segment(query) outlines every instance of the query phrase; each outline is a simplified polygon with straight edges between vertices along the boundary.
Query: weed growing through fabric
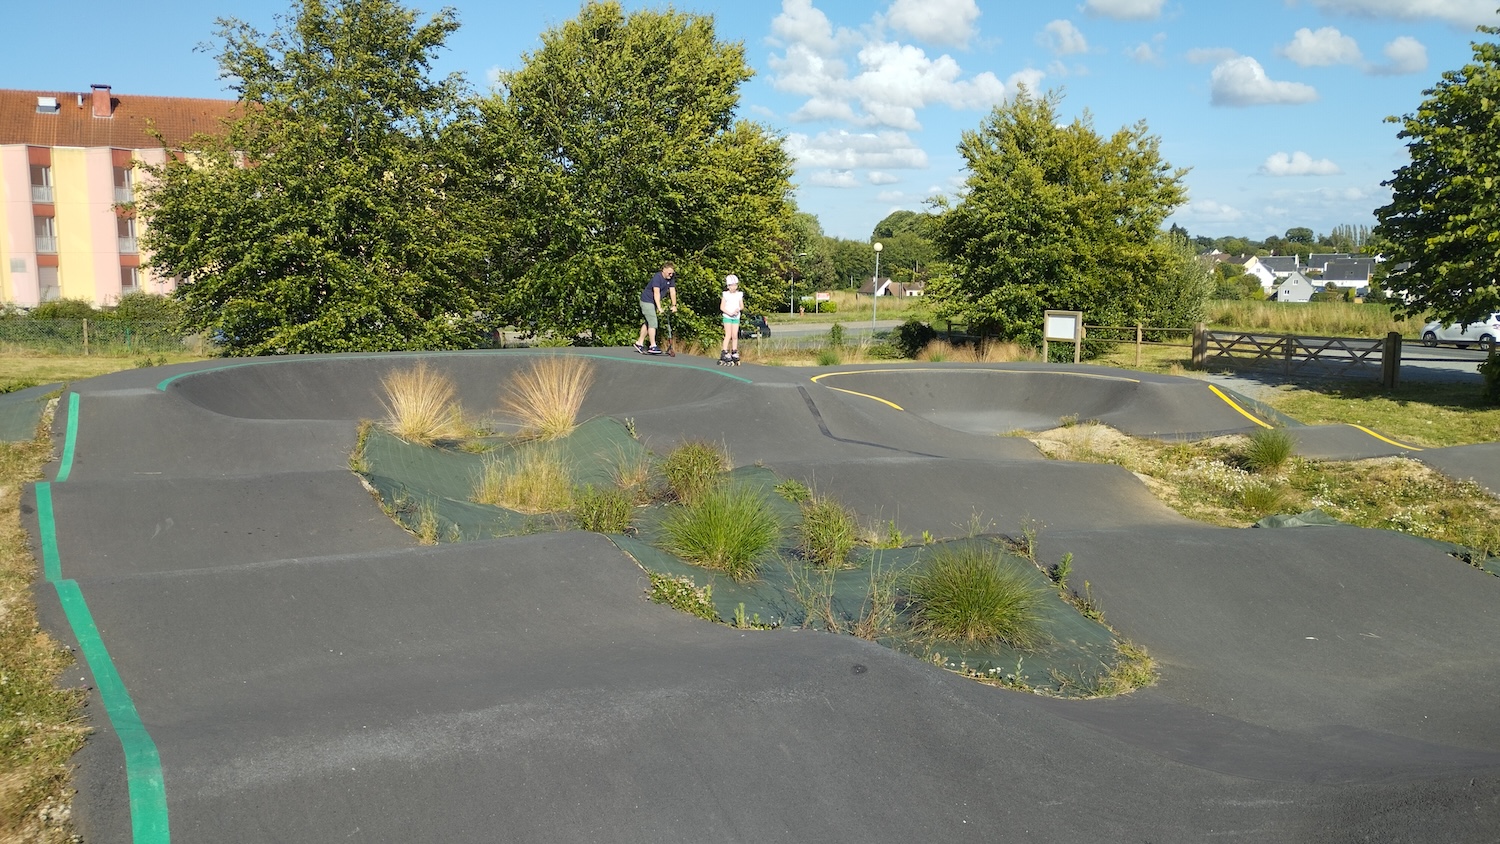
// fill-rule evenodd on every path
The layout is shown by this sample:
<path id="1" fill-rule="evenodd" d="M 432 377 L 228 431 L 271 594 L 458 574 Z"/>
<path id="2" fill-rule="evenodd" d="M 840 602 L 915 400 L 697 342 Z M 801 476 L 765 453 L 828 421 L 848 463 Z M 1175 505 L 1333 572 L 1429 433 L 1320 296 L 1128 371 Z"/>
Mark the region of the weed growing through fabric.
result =
<path id="1" fill-rule="evenodd" d="M 649 585 L 647 596 L 653 601 L 710 621 L 718 621 L 719 617 L 712 601 L 712 588 L 710 583 L 699 589 L 691 577 L 675 576 L 648 571 Z"/>
<path id="2" fill-rule="evenodd" d="M 673 498 L 684 504 L 690 505 L 711 490 L 722 484 L 725 471 L 729 468 L 729 459 L 723 447 L 701 440 L 690 440 L 682 443 L 670 452 L 662 464 L 662 471 Z"/>
<path id="3" fill-rule="evenodd" d="M 847 556 L 858 542 L 858 527 L 854 514 L 835 499 L 825 496 L 816 496 L 801 505 L 801 521 L 797 528 L 802 553 L 810 561 L 823 567 L 840 568 L 845 565 Z"/>
<path id="4" fill-rule="evenodd" d="M 611 479 L 616 487 L 625 493 L 632 504 L 648 504 L 652 498 L 651 479 L 652 464 L 650 455 L 643 450 L 628 450 L 624 448 L 618 448 L 609 459 L 608 467 Z"/>
<path id="5" fill-rule="evenodd" d="M 1086 580 L 1084 584 L 1083 593 L 1073 590 L 1065 594 L 1065 598 L 1086 618 L 1104 624 L 1104 615 L 1099 605 L 1092 595 L 1090 582 Z"/>
<path id="6" fill-rule="evenodd" d="M 756 491 L 740 487 L 720 486 L 701 495 L 694 501 L 670 513 L 662 523 L 666 550 L 693 563 L 722 572 L 737 582 L 747 582 L 757 578 L 762 558 L 781 542 L 783 527 L 775 513 L 769 509 Z"/>
<path id="7" fill-rule="evenodd" d="M 899 529 L 894 520 L 875 521 L 873 526 L 865 531 L 864 543 L 875 549 L 895 549 L 903 547 L 907 544 L 907 538 Z"/>
<path id="8" fill-rule="evenodd" d="M 1064 554 L 1060 561 L 1049 569 L 1047 573 L 1054 583 L 1062 590 L 1066 590 L 1068 577 L 1070 576 L 1073 559 L 1073 554 L 1070 552 Z"/>
<path id="9" fill-rule="evenodd" d="M 579 529 L 599 533 L 623 534 L 628 532 L 633 511 L 633 503 L 629 493 L 617 487 L 596 488 L 591 483 L 576 492 L 573 498 L 572 513 Z"/>
<path id="10" fill-rule="evenodd" d="M 501 408 L 520 422 L 523 429 L 541 439 L 552 440 L 565 437 L 576 428 L 578 415 L 595 374 L 593 365 L 587 358 L 571 355 L 547 355 L 536 359 L 526 368 L 517 373 L 506 385 L 501 394 Z"/>
<path id="11" fill-rule="evenodd" d="M 397 436 L 409 442 L 428 446 L 443 441 L 457 441 L 469 435 L 472 427 L 465 422 L 463 411 L 457 400 L 457 391 L 450 377 L 429 368 L 425 360 L 420 360 L 414 367 L 390 371 L 381 379 L 384 391 L 381 401 L 387 412 L 385 427 Z"/>
<path id="12" fill-rule="evenodd" d="M 1158 676 L 1154 661 L 1144 647 L 1139 646 L 1127 640 L 1119 641 L 1116 647 L 1117 659 L 1107 667 L 1106 673 L 1101 677 L 1097 693 L 1104 696 L 1113 696 L 1123 694 L 1152 685 Z"/>
<path id="13" fill-rule="evenodd" d="M 1294 453 L 1295 441 L 1291 434 L 1284 428 L 1258 429 L 1249 436 L 1242 456 L 1246 464 L 1252 471 L 1260 473 L 1274 472 L 1283 468 Z"/>
<path id="14" fill-rule="evenodd" d="M 782 562 L 788 575 L 790 594 L 803 611 L 802 628 L 811 629 L 820 624 L 826 632 L 841 633 L 845 624 L 834 606 L 836 579 L 835 569 L 801 564 L 785 558 Z"/>
<path id="15" fill-rule="evenodd" d="M 807 485 L 797 479 L 786 479 L 775 485 L 774 491 L 787 501 L 795 503 L 802 503 L 811 499 L 811 490 Z"/>
<path id="16" fill-rule="evenodd" d="M 434 545 L 438 543 L 440 527 L 436 511 L 431 505 L 424 505 L 419 508 L 417 526 L 413 531 L 422 545 Z"/>
<path id="17" fill-rule="evenodd" d="M 357 427 L 355 444 L 349 459 L 349 467 L 351 471 L 360 474 L 369 474 L 370 468 L 366 455 L 366 449 L 370 433 L 375 424 L 369 420 L 362 420 Z"/>
<path id="18" fill-rule="evenodd" d="M 868 568 L 868 583 L 866 593 L 857 618 L 850 630 L 853 635 L 868 640 L 874 640 L 892 631 L 897 621 L 897 601 L 899 585 L 903 575 L 903 571 L 884 567 L 877 555 Z"/>
<path id="19" fill-rule="evenodd" d="M 1020 649 L 1031 649 L 1047 639 L 1039 609 L 1046 593 L 1035 585 L 999 548 L 978 543 L 944 546 L 934 552 L 919 571 L 909 579 L 907 589 L 915 604 L 914 620 L 918 629 L 938 640 L 971 643 L 998 642 Z"/>
<path id="20" fill-rule="evenodd" d="M 973 538 L 989 533 L 994 526 L 993 522 L 985 518 L 982 513 L 975 509 L 971 513 L 966 523 L 955 526 L 960 528 L 966 537 Z M 924 530 L 924 536 L 928 535 Z"/>
<path id="21" fill-rule="evenodd" d="M 498 506 L 526 513 L 569 511 L 572 505 L 573 480 L 570 466 L 557 449 L 549 447 L 534 447 L 512 452 L 500 458 L 486 458 L 473 497 L 476 502 Z"/>
<path id="22" fill-rule="evenodd" d="M 738 629 L 774 629 L 778 625 L 763 623 L 758 613 L 754 613 L 747 616 L 745 604 L 741 601 L 736 608 L 732 626 Z"/>

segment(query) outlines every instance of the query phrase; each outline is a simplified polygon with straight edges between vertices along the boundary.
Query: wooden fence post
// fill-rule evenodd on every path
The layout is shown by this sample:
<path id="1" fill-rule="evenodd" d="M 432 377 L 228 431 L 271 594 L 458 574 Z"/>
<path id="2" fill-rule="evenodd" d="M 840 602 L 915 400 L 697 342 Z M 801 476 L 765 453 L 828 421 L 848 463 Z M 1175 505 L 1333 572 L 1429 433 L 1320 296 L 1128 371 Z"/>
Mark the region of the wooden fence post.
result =
<path id="1" fill-rule="evenodd" d="M 1385 339 L 1382 358 L 1382 386 L 1388 389 L 1393 389 L 1398 385 L 1402 348 L 1402 336 L 1396 332 L 1389 332 Z"/>
<path id="2" fill-rule="evenodd" d="M 1142 325 L 1138 322 L 1136 325 L 1136 348 L 1135 365 L 1138 370 L 1141 366 L 1141 362 L 1143 335 Z"/>
<path id="3" fill-rule="evenodd" d="M 1201 370 L 1206 366 L 1207 334 L 1205 323 L 1196 323 L 1193 329 L 1191 353 L 1191 364 L 1194 369 Z"/>
<path id="4" fill-rule="evenodd" d="M 89 352 L 88 321 L 87 319 L 82 319 L 82 335 L 83 355 L 88 356 Z"/>

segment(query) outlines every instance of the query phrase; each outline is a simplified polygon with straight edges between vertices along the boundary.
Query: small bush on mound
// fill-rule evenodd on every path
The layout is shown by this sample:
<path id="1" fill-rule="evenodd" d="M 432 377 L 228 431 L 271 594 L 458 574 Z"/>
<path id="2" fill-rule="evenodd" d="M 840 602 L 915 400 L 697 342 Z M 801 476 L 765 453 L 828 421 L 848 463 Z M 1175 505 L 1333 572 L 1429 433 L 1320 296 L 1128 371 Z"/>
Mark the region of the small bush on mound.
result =
<path id="1" fill-rule="evenodd" d="M 737 582 L 752 581 L 758 576 L 761 557 L 780 543 L 783 528 L 779 520 L 756 492 L 740 487 L 719 486 L 707 492 L 693 502 L 673 512 L 663 521 L 662 528 L 666 538 L 665 549 L 690 562 L 722 572 Z"/>
<path id="2" fill-rule="evenodd" d="M 824 496 L 819 496 L 803 503 L 801 510 L 802 520 L 797 529 L 801 542 L 801 550 L 808 560 L 825 567 L 835 568 L 844 566 L 848 554 L 858 541 L 859 529 L 853 514 L 838 501 Z"/>
<path id="3" fill-rule="evenodd" d="M 447 376 L 429 369 L 425 361 L 419 361 L 413 368 L 389 371 L 381 380 L 386 392 L 381 401 L 387 412 L 385 427 L 397 436 L 409 442 L 428 445 L 441 441 L 462 439 L 471 433 L 471 427 L 465 423 L 462 409 L 457 400 L 457 391 L 452 381 Z"/>
<path id="4" fill-rule="evenodd" d="M 576 428 L 578 414 L 594 377 L 594 367 L 588 359 L 579 356 L 554 354 L 538 358 L 513 378 L 502 391 L 501 402 L 502 409 L 517 418 L 524 429 L 542 439 L 549 440 L 565 437 Z"/>
<path id="5" fill-rule="evenodd" d="M 1492 349 L 1486 359 L 1478 365 L 1478 369 L 1483 378 L 1485 384 L 1484 395 L 1487 401 L 1492 404 L 1500 404 L 1500 351 Z"/>
<path id="6" fill-rule="evenodd" d="M 1243 457 L 1250 469 L 1257 472 L 1271 472 L 1280 469 L 1292 456 L 1295 446 L 1294 438 L 1284 428 L 1264 428 L 1256 431 L 1250 435 Z"/>
<path id="7" fill-rule="evenodd" d="M 915 358 L 937 335 L 936 331 L 929 325 L 914 318 L 909 318 L 895 329 L 892 343 L 903 358 Z"/>
<path id="8" fill-rule="evenodd" d="M 568 464 L 559 452 L 552 448 L 534 447 L 519 453 L 513 452 L 503 457 L 486 459 L 472 499 L 478 502 L 529 513 L 568 511 L 572 508 L 572 475 Z"/>
<path id="9" fill-rule="evenodd" d="M 997 642 L 1021 649 L 1032 648 L 1047 639 L 1038 610 L 1048 591 L 1034 582 L 997 548 L 970 543 L 956 546 L 945 546 L 934 553 L 921 571 L 910 579 L 907 588 L 915 606 L 915 628 L 939 640 L 968 643 Z"/>
<path id="10" fill-rule="evenodd" d="M 842 361 L 841 354 L 837 349 L 831 348 L 826 348 L 818 351 L 816 355 L 816 363 L 820 366 L 834 366 L 839 365 Z"/>
<path id="11" fill-rule="evenodd" d="M 617 487 L 594 488 L 590 483 L 574 494 L 572 512 L 579 529 L 592 532 L 622 534 L 628 531 L 633 510 L 632 500 L 629 493 Z"/>
<path id="12" fill-rule="evenodd" d="M 663 463 L 662 470 L 671 493 L 679 501 L 685 504 L 692 504 L 703 495 L 720 484 L 729 463 L 728 457 L 722 448 L 706 441 L 695 440 L 684 442 L 671 451 Z"/>

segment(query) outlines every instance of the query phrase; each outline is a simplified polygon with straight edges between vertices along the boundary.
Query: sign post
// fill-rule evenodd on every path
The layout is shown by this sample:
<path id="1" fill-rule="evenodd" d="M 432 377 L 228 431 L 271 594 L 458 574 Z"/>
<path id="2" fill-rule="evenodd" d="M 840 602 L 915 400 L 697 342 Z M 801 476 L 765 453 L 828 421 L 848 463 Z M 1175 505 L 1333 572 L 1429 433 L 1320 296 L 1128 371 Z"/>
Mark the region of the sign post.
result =
<path id="1" fill-rule="evenodd" d="M 1044 315 L 1043 350 L 1044 361 L 1050 361 L 1049 342 L 1068 342 L 1074 345 L 1074 363 L 1081 363 L 1081 346 L 1085 331 L 1082 311 L 1045 310 Z"/>

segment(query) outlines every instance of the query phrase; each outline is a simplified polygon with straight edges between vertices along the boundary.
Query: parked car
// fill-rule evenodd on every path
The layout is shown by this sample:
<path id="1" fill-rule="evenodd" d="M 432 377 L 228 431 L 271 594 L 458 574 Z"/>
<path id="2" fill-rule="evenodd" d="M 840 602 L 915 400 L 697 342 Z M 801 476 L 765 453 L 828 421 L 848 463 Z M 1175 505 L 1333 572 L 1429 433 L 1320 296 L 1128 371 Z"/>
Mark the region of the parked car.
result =
<path id="1" fill-rule="evenodd" d="M 1438 321 L 1429 322 L 1422 329 L 1421 337 L 1423 345 L 1431 347 L 1441 343 L 1451 343 L 1463 348 L 1473 344 L 1487 351 L 1495 346 L 1496 339 L 1500 337 L 1500 312 L 1489 314 L 1486 318 L 1466 326 L 1457 323 L 1445 325 Z"/>
<path id="2" fill-rule="evenodd" d="M 741 339 L 757 339 L 770 336 L 771 330 L 764 315 L 756 314 L 746 314 L 741 321 L 738 334 Z"/>

